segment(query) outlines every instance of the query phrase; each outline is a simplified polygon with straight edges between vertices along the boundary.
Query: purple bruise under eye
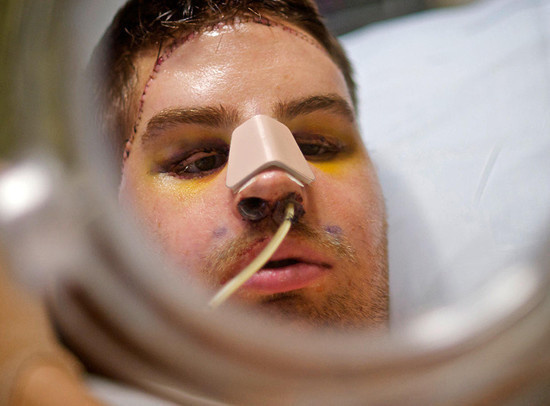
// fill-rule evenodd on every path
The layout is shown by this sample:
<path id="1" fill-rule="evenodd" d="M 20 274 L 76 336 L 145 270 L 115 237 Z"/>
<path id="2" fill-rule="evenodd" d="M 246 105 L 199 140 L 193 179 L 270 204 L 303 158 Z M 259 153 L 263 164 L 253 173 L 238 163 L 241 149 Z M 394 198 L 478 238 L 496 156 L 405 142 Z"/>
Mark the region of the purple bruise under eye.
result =
<path id="1" fill-rule="evenodd" d="M 329 226 L 325 226 L 324 229 L 327 233 L 334 235 L 339 235 L 342 233 L 342 229 L 339 226 L 335 225 L 327 225 Z"/>

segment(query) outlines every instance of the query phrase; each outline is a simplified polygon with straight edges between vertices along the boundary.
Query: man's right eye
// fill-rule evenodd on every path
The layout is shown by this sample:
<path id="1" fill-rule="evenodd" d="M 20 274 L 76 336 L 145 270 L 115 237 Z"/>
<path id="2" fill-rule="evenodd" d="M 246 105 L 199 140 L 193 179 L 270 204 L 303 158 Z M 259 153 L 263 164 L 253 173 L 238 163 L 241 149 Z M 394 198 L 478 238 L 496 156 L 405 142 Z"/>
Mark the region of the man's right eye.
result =
<path id="1" fill-rule="evenodd" d="M 185 158 L 168 166 L 166 173 L 182 178 L 187 179 L 205 176 L 211 174 L 225 165 L 228 158 L 228 152 L 226 149 L 222 150 L 218 149 L 206 149 L 204 150 L 194 151 Z"/>

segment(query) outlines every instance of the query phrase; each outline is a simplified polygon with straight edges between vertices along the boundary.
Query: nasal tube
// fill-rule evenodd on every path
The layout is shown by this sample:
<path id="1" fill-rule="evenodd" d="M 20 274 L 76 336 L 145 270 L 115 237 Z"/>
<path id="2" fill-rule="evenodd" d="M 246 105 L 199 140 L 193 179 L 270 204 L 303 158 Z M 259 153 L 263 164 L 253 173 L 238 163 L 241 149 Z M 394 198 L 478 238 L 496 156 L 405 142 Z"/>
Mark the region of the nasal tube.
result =
<path id="1" fill-rule="evenodd" d="M 257 115 L 246 121 L 234 130 L 230 146 L 226 184 L 236 194 L 254 182 L 254 177 L 266 169 L 277 167 L 285 171 L 288 177 L 302 187 L 315 179 L 314 175 L 288 127 L 273 118 L 263 115 Z M 270 215 L 276 223 L 280 223 L 279 227 L 271 240 L 258 256 L 245 268 L 222 287 L 209 303 L 209 307 L 213 309 L 221 305 L 268 262 L 287 235 L 293 222 L 297 221 L 305 212 L 301 200 L 295 193 L 291 193 L 270 207 L 269 203 L 258 198 L 247 199 L 240 202 L 238 208 L 241 215 L 249 221 L 258 221 Z"/>
<path id="2" fill-rule="evenodd" d="M 238 274 L 222 287 L 209 303 L 210 308 L 215 309 L 224 302 L 248 280 L 266 264 L 281 244 L 288 233 L 291 227 L 295 214 L 295 202 L 289 202 L 286 207 L 283 221 L 271 240 L 258 256 L 246 267 Z"/>

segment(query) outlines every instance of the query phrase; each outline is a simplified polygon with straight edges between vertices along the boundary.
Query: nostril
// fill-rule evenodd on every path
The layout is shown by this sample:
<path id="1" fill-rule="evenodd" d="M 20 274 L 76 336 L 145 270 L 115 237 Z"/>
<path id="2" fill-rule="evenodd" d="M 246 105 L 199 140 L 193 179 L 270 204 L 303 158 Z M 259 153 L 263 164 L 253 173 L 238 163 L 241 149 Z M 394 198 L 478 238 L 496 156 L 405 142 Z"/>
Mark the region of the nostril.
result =
<path id="1" fill-rule="evenodd" d="M 297 223 L 300 219 L 305 213 L 305 210 L 303 206 L 303 197 L 295 193 L 291 193 L 285 198 L 278 201 L 275 206 L 272 215 L 273 219 L 277 224 L 281 224 L 285 219 L 285 212 L 287 207 L 289 203 L 293 203 L 294 207 L 294 215 L 291 220 L 293 224 Z"/>
<path id="2" fill-rule="evenodd" d="M 269 215 L 271 210 L 267 201 L 263 199 L 254 197 L 242 199 L 238 204 L 238 208 L 239 212 L 244 219 L 250 221 L 257 221 L 263 219 Z"/>

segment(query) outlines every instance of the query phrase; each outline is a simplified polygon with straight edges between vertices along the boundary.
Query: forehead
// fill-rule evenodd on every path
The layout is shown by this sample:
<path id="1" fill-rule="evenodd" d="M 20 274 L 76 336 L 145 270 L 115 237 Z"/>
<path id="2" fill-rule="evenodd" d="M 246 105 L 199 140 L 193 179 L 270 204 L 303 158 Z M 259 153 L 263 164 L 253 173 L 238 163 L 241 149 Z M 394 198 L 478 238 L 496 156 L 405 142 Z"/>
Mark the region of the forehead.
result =
<path id="1" fill-rule="evenodd" d="M 201 34 L 178 47 L 153 74 L 154 78 L 148 86 L 143 105 L 143 118 L 145 122 L 153 113 L 169 107 L 188 107 L 206 105 L 223 105 L 237 108 L 246 116 L 250 114 L 267 113 L 268 105 L 276 101 L 299 98 L 317 94 L 337 94 L 352 104 L 343 74 L 317 42 L 296 28 L 269 27 L 251 22 L 233 26 L 224 26 Z M 138 60 L 138 67 L 143 87 L 155 64 L 156 56 L 151 54 Z"/>

